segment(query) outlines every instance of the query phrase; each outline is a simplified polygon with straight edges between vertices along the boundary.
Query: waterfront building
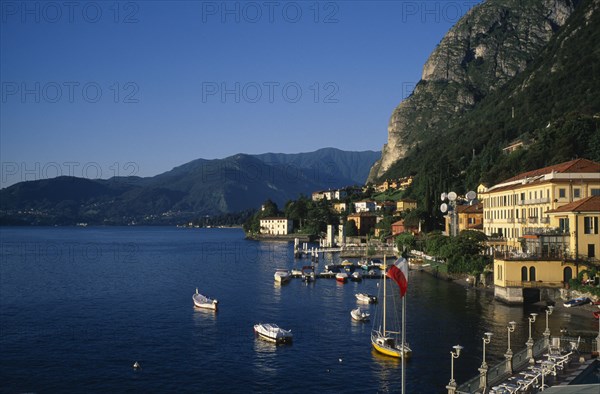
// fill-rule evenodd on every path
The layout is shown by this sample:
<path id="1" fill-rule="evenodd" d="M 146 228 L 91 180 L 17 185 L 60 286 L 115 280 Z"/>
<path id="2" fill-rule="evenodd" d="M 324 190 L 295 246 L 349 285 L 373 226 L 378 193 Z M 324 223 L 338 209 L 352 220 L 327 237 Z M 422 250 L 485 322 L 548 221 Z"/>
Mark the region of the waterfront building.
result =
<path id="1" fill-rule="evenodd" d="M 479 197 L 484 205 L 483 231 L 489 237 L 499 240 L 494 246 L 494 250 L 511 251 L 521 251 L 521 239 L 526 235 L 539 233 L 552 228 L 550 221 L 549 211 L 578 200 L 591 196 L 600 195 L 600 164 L 586 159 L 578 159 L 517 175 L 489 188 L 479 187 Z"/>
<path id="2" fill-rule="evenodd" d="M 269 217 L 260 219 L 260 230 L 261 234 L 274 235 L 285 235 L 290 234 L 293 230 L 293 221 L 284 217 Z"/>
<path id="3" fill-rule="evenodd" d="M 597 231 L 600 218 L 600 164 L 584 159 L 578 159 L 568 162 L 525 173 L 485 190 L 482 194 L 484 206 L 484 231 L 490 238 L 488 244 L 494 254 L 494 274 L 495 296 L 508 303 L 520 303 L 539 300 L 545 291 L 550 298 L 556 298 L 557 294 L 550 294 L 564 287 L 584 269 L 600 266 L 597 255 L 600 248 L 600 236 Z"/>

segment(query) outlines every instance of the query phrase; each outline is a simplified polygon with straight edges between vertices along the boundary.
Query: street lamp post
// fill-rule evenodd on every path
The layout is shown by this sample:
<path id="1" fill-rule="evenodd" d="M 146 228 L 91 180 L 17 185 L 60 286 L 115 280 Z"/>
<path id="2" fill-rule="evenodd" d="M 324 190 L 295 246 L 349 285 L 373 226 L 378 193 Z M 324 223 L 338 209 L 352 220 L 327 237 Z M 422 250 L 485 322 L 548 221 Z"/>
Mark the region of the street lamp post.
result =
<path id="1" fill-rule="evenodd" d="M 545 330 L 543 334 L 545 339 L 545 347 L 549 347 L 550 343 L 550 337 L 551 333 L 548 324 L 549 316 L 552 314 L 554 306 L 548 306 L 545 312 L 546 314 L 546 326 Z"/>
<path id="2" fill-rule="evenodd" d="M 532 336 L 531 325 L 536 321 L 537 313 L 531 313 L 529 318 L 528 316 L 529 328 L 529 337 L 526 343 L 527 349 L 527 357 L 529 360 L 530 365 L 535 363 L 535 361 L 533 357 L 533 346 L 534 342 Z"/>
<path id="3" fill-rule="evenodd" d="M 449 382 L 447 386 L 446 387 L 448 390 L 448 394 L 454 394 L 456 390 L 457 386 L 456 382 L 454 379 L 454 359 L 457 359 L 460 355 L 460 353 L 463 348 L 463 347 L 459 345 L 457 345 L 453 346 L 454 351 L 450 351 L 451 357 L 451 377 Z"/>
<path id="4" fill-rule="evenodd" d="M 506 364 L 506 372 L 510 374 L 514 373 L 513 372 L 512 365 L 512 359 L 513 353 L 511 349 L 510 340 L 510 336 L 511 332 L 514 332 L 516 327 L 516 322 L 514 321 L 510 321 L 512 322 L 509 322 L 507 327 L 508 337 L 508 346 L 506 354 L 505 352 Z"/>
<path id="5" fill-rule="evenodd" d="M 483 335 L 486 335 L 482 338 L 483 344 L 483 359 L 480 369 L 479 367 L 480 377 L 480 387 L 484 392 L 487 385 L 487 375 L 488 367 L 486 363 L 485 353 L 486 345 L 490 343 L 493 333 L 489 332 L 487 332 Z"/>

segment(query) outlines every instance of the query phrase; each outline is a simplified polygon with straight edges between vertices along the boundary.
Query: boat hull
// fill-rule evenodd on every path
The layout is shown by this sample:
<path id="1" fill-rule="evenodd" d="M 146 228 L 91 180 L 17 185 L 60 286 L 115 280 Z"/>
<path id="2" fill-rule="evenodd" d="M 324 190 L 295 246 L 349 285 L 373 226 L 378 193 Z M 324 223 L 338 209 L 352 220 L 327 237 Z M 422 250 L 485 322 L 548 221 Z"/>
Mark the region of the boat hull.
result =
<path id="1" fill-rule="evenodd" d="M 376 334 L 374 334 L 371 339 L 372 345 L 375 350 L 380 353 L 387 356 L 397 358 L 410 358 L 412 351 L 406 344 L 404 347 L 404 352 L 400 349 L 382 344 L 377 341 L 378 338 Z"/>
<path id="2" fill-rule="evenodd" d="M 204 309 L 217 310 L 218 306 L 218 301 L 210 298 L 198 293 L 197 289 L 196 292 L 193 296 L 192 298 L 193 298 L 194 307 Z"/>
<path id="3" fill-rule="evenodd" d="M 261 325 L 255 325 L 254 330 L 255 334 L 261 339 L 278 344 L 291 343 L 293 338 L 290 331 L 284 330 L 277 327 L 273 327 L 270 329 L 267 327 L 261 327 Z"/>

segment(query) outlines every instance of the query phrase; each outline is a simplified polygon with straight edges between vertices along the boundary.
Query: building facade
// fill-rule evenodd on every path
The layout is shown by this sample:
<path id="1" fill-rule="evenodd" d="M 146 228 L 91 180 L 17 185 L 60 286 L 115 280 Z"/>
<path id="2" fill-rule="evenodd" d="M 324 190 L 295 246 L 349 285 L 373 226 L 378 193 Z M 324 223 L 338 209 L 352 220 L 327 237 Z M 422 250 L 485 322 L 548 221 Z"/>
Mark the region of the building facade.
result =
<path id="1" fill-rule="evenodd" d="M 499 239 L 503 241 L 498 243 L 496 249 L 508 251 L 521 251 L 521 239 L 525 236 L 544 232 L 552 228 L 549 211 L 556 209 L 562 206 L 591 196 L 600 195 L 600 163 L 596 163 L 586 159 L 578 159 L 572 161 L 520 174 L 501 183 L 488 188 L 480 188 L 479 196 L 483 203 L 484 207 L 483 229 L 486 235 L 494 239 Z"/>
<path id="2" fill-rule="evenodd" d="M 490 239 L 488 243 L 494 254 L 494 281 L 496 298 L 509 303 L 522 303 L 528 300 L 539 301 L 542 293 L 566 287 L 571 279 L 577 278 L 581 271 L 593 267 L 600 267 L 598 256 L 600 249 L 600 237 L 598 225 L 600 220 L 600 164 L 584 159 L 578 159 L 572 161 L 525 173 L 490 188 L 480 187 L 480 195 L 483 199 L 484 209 L 483 228 Z"/>
<path id="3" fill-rule="evenodd" d="M 266 218 L 260 219 L 260 224 L 261 234 L 272 235 L 286 235 L 292 233 L 293 229 L 293 221 L 289 219 L 280 217 L 268 217 Z"/>

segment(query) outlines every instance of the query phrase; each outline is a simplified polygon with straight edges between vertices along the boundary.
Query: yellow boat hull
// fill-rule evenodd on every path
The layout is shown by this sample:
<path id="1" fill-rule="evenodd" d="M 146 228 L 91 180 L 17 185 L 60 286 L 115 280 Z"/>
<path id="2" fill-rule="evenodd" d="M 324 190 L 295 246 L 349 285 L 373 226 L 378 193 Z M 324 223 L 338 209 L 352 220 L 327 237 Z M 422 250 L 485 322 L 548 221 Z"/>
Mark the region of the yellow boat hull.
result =
<path id="1" fill-rule="evenodd" d="M 373 341 L 372 340 L 372 345 L 374 349 L 378 352 L 387 356 L 398 358 L 402 358 L 403 356 L 402 351 L 388 347 L 384 346 L 382 346 Z M 410 350 L 406 351 L 404 355 L 408 359 L 411 355 L 411 351 Z"/>

